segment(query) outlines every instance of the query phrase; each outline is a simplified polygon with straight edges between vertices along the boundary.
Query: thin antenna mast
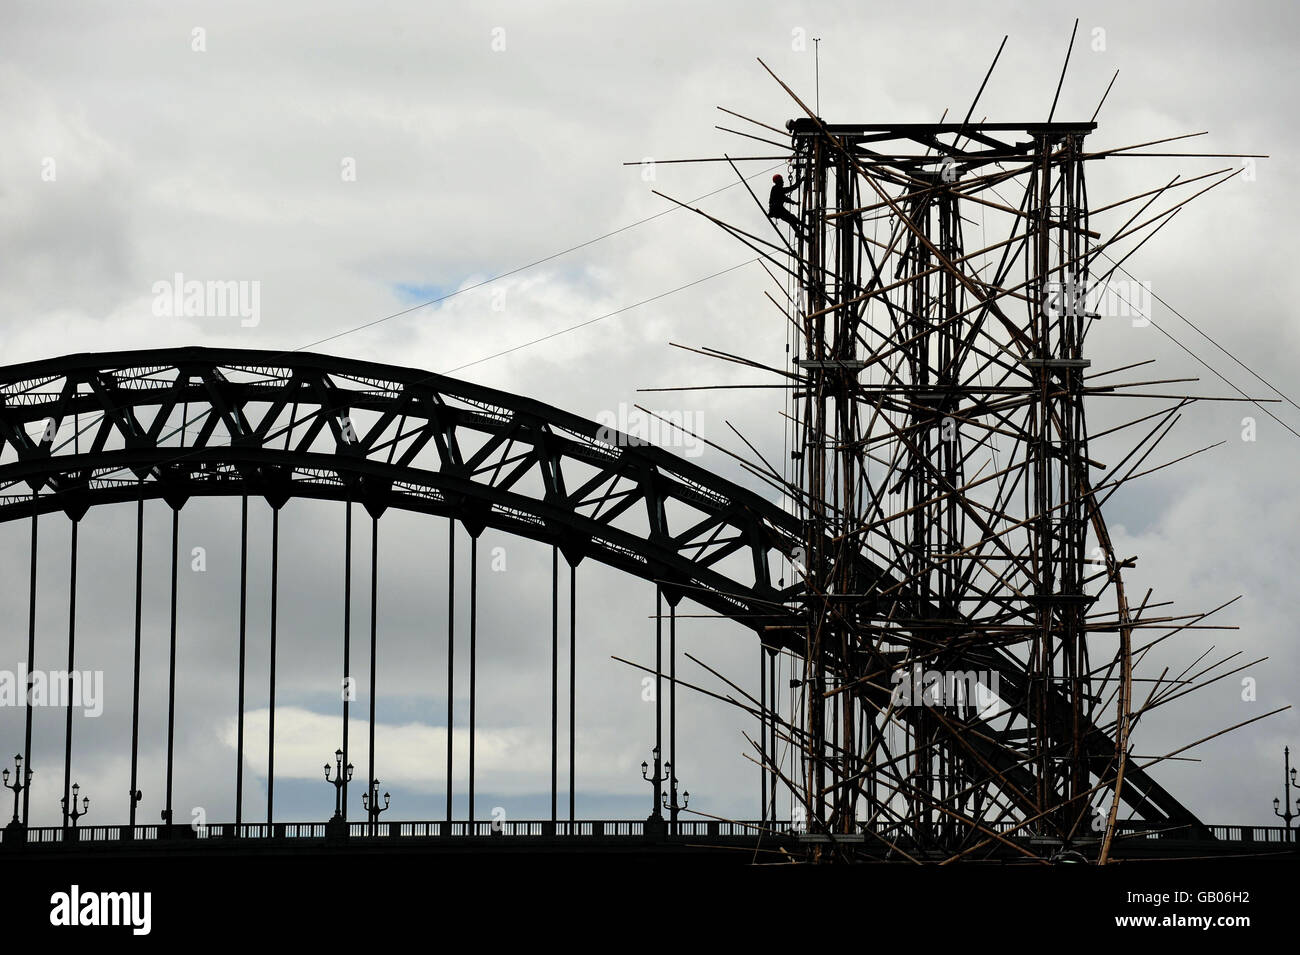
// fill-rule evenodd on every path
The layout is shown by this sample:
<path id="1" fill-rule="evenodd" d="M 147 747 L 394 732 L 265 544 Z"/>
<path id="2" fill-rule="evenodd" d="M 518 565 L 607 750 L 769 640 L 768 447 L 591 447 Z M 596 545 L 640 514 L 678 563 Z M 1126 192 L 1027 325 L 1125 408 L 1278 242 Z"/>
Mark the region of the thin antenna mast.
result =
<path id="1" fill-rule="evenodd" d="M 821 116 L 820 105 L 820 85 L 819 80 L 820 76 L 819 65 L 819 51 L 820 37 L 814 37 L 815 53 L 815 109 L 818 116 Z"/>

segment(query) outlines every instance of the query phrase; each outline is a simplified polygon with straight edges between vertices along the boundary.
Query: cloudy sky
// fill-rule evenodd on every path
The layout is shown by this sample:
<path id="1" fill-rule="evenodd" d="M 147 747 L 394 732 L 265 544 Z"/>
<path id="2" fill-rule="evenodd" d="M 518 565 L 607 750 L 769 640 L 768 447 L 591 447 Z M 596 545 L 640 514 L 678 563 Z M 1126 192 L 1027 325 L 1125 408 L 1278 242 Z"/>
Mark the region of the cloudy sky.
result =
<path id="1" fill-rule="evenodd" d="M 9 3 L 0 16 L 0 201 L 0 361 L 6 364 L 74 352 L 193 344 L 324 352 L 448 372 L 594 418 L 648 399 L 636 389 L 756 379 L 668 345 L 712 346 L 779 364 L 786 336 L 749 251 L 651 192 L 652 188 L 757 229 L 763 222 L 725 164 L 668 164 L 670 158 L 773 155 L 773 149 L 713 128 L 737 125 L 717 105 L 781 126 L 797 109 L 755 60 L 759 56 L 808 100 L 814 97 L 813 37 L 820 37 L 820 110 L 830 122 L 930 121 L 964 112 L 1004 34 L 1011 36 L 978 110 L 992 121 L 1045 120 L 1075 15 L 1081 30 L 1056 117 L 1087 120 L 1117 68 L 1093 143 L 1116 146 L 1207 130 L 1170 151 L 1269 154 L 1253 170 L 1197 200 L 1126 265 L 1158 295 L 1152 327 L 1102 326 L 1088 338 L 1096 367 L 1157 358 L 1151 378 L 1201 377 L 1184 391 L 1278 399 L 1267 406 L 1194 404 L 1156 461 L 1222 441 L 1222 446 L 1129 486 L 1110 501 L 1110 527 L 1122 556 L 1139 555 L 1127 587 L 1190 613 L 1244 595 L 1219 621 L 1241 629 L 1189 632 L 1163 644 L 1147 675 L 1240 651 L 1234 665 L 1259 657 L 1256 700 L 1243 702 L 1239 675 L 1143 720 L 1137 753 L 1154 756 L 1294 700 L 1299 658 L 1288 608 L 1297 561 L 1299 439 L 1295 398 L 1297 277 L 1279 224 L 1298 199 L 1292 165 L 1296 12 L 1290 4 L 1094 4 L 932 2 L 917 10 L 877 3 L 370 3 Z M 403 818 L 438 818 L 445 792 L 446 526 L 426 518 L 391 514 L 381 523 L 378 773 Z M 489 533 L 480 548 L 502 548 L 504 569 L 482 574 L 479 815 L 543 816 L 549 807 L 549 550 Z M 284 510 L 277 736 L 276 818 L 325 819 L 333 805 L 319 767 L 337 746 L 343 529 L 340 508 L 294 501 Z M 194 501 L 181 512 L 181 554 L 204 547 L 206 570 L 181 569 L 176 806 L 232 819 L 238 546 L 230 502 Z M 579 568 L 578 816 L 645 815 L 649 792 L 638 771 L 653 742 L 653 706 L 642 699 L 641 674 L 609 658 L 653 659 L 653 588 L 597 566 Z M 105 671 L 105 714 L 76 721 L 74 775 L 92 797 L 92 822 L 124 819 L 129 778 L 131 567 L 121 558 L 135 514 L 115 507 L 84 520 L 77 666 Z M 1155 774 L 1207 822 L 1269 823 L 1284 743 L 1300 749 L 1300 716 L 1290 711 L 1190 751 Z M 755 729 L 725 705 L 682 695 L 679 777 L 704 812 L 737 818 L 757 813 L 757 771 L 742 756 Z M 164 782 L 168 515 L 159 503 L 147 513 L 146 680 L 142 694 L 142 820 L 156 821 Z M 651 407 L 692 416 L 703 437 L 735 449 L 728 420 L 768 455 L 782 453 L 780 402 L 760 390 L 653 394 Z M 175 277 L 260 283 L 256 321 L 157 315 L 153 286 Z M 42 521 L 38 666 L 54 666 L 66 654 L 67 521 Z M 265 582 L 252 591 L 245 815 L 255 820 L 265 807 Z M 1109 159 L 1089 173 L 1094 206 L 1240 159 Z M 753 636 L 727 622 L 690 618 L 678 628 L 683 647 L 752 690 L 758 679 Z M 0 526 L 0 570 L 6 604 L 0 668 L 26 658 L 27 525 Z M 55 824 L 62 781 L 63 713 L 42 711 L 35 720 L 33 822 Z M 369 525 L 358 510 L 356 635 L 365 632 Z M 0 709 L 0 752 L 21 747 L 22 711 Z M 1100 430 L 1134 414 L 1099 400 L 1090 420 Z M 352 729 L 354 762 L 365 766 L 364 690 Z M 727 457 L 709 450 L 698 460 L 734 480 L 749 481 Z M 467 714 L 464 649 L 457 651 L 456 724 Z M 457 814 L 464 812 L 464 735 L 456 737 Z M 253 559 L 266 562 L 269 533 L 259 509 Z M 761 183 L 776 162 L 755 160 L 743 167 Z M 682 661 L 684 677 L 719 688 L 698 666 Z M 354 673 L 369 681 L 364 650 L 354 650 Z M 1256 418 L 1256 441 L 1241 440 L 1245 416 Z M 1104 462 L 1123 456 L 1118 442 L 1097 450 Z"/>

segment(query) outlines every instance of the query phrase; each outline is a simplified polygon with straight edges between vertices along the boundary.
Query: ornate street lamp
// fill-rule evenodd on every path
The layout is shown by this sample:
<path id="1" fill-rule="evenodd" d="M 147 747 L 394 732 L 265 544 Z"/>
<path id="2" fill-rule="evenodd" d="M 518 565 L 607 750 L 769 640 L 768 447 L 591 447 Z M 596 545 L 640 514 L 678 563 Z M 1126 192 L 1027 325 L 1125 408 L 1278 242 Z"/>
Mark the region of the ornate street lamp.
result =
<path id="1" fill-rule="evenodd" d="M 376 834 L 376 827 L 380 813 L 389 809 L 390 795 L 387 791 L 383 795 L 384 803 L 382 807 L 378 806 L 379 798 L 378 788 L 380 783 L 378 779 L 371 780 L 369 792 L 362 796 L 363 807 L 367 810 L 371 835 Z"/>
<path id="2" fill-rule="evenodd" d="M 1283 819 L 1286 827 L 1286 841 L 1290 841 L 1292 837 L 1292 819 L 1300 818 L 1300 798 L 1295 799 L 1297 812 L 1292 813 L 1289 792 L 1290 788 L 1300 789 L 1300 784 L 1296 780 L 1297 770 L 1289 765 L 1289 747 L 1284 747 L 1284 756 L 1283 799 L 1273 799 L 1274 814 Z M 1278 811 L 1281 806 L 1285 806 L 1285 812 Z"/>
<path id="3" fill-rule="evenodd" d="M 21 792 L 29 786 L 32 774 L 30 768 L 25 771 L 25 776 L 22 766 L 22 755 L 14 755 L 15 766 L 14 783 L 9 782 L 10 771 L 6 768 L 2 774 L 5 788 L 11 789 L 14 793 L 14 808 L 13 817 L 10 826 L 15 828 L 21 826 L 19 818 L 19 797 Z"/>
<path id="4" fill-rule="evenodd" d="M 665 769 L 668 775 L 670 785 L 669 792 L 661 794 L 664 808 L 668 809 L 670 821 L 675 824 L 680 810 L 688 808 L 689 800 L 689 791 L 683 791 L 683 799 L 679 804 L 678 797 L 678 780 L 672 769 L 672 764 L 669 760 L 665 765 Z"/>
<path id="5" fill-rule="evenodd" d="M 643 779 L 650 783 L 653 787 L 652 800 L 652 812 L 646 821 L 657 827 L 662 825 L 664 821 L 661 811 L 662 783 L 667 781 L 668 777 L 662 773 L 660 749 L 656 746 L 652 751 L 653 765 L 653 776 L 649 775 L 650 765 L 644 761 L 641 765 Z"/>
<path id="6" fill-rule="evenodd" d="M 72 828 L 77 829 L 78 819 L 87 814 L 88 810 L 89 801 L 88 797 L 82 797 L 82 809 L 78 812 L 77 803 L 79 792 L 79 784 L 75 783 L 71 786 L 72 794 L 71 802 L 73 806 L 69 812 L 65 799 L 61 797 L 60 801 L 65 817 L 70 818 L 72 822 Z"/>
<path id="7" fill-rule="evenodd" d="M 350 763 L 343 767 L 343 751 L 340 749 L 335 752 L 336 759 L 335 774 L 331 779 L 331 768 L 328 763 L 324 764 L 324 770 L 325 780 L 333 785 L 336 791 L 336 801 L 335 812 L 329 823 L 336 824 L 344 822 L 343 788 L 352 778 L 355 767 Z"/>

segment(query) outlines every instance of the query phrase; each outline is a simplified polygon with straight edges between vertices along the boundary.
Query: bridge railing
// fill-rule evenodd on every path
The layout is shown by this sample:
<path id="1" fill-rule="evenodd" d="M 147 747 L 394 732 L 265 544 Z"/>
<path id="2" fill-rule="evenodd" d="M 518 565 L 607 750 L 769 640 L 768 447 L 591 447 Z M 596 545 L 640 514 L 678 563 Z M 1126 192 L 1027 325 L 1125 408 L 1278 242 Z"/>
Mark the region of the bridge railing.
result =
<path id="1" fill-rule="evenodd" d="M 488 837 L 581 839 L 638 838 L 660 834 L 673 837 L 754 839 L 797 834 L 800 830 L 789 821 L 678 820 L 650 828 L 645 820 L 459 820 L 371 822 L 350 821 L 346 825 L 346 838 L 484 838 Z M 328 839 L 343 835 L 338 828 L 322 822 L 279 822 L 269 825 L 265 823 L 215 824 L 197 827 L 156 825 L 130 826 L 33 827 L 21 832 L 0 828 L 0 844 L 22 842 L 30 844 L 111 843 L 181 840 L 259 840 Z M 1200 830 L 1185 826 L 1159 828 L 1133 821 L 1116 821 L 1116 838 L 1128 841 L 1204 839 L 1206 830 L 1213 839 L 1227 842 L 1281 846 L 1297 843 L 1297 831 L 1277 826 L 1209 825 Z M 1015 837 L 1032 838 L 1034 834 L 1009 821 L 987 826 L 1000 834 L 1015 831 Z M 907 841 L 911 835 L 901 826 L 876 833 L 889 841 Z"/>
<path id="2" fill-rule="evenodd" d="M 643 820 L 482 820 L 376 822 L 350 821 L 345 825 L 348 838 L 475 838 L 482 837 L 633 838 L 647 835 L 647 823 Z M 326 822 L 282 822 L 273 823 L 221 823 L 198 826 L 174 826 L 156 825 L 128 826 L 32 827 L 25 830 L 26 843 L 117 842 L 183 840 L 196 839 L 207 840 L 324 839 L 338 833 Z M 664 821 L 663 834 L 687 837 L 758 837 L 764 835 L 789 834 L 797 830 L 790 822 L 767 822 L 704 820 Z M 13 833 L 0 831 L 0 843 L 20 841 Z"/>

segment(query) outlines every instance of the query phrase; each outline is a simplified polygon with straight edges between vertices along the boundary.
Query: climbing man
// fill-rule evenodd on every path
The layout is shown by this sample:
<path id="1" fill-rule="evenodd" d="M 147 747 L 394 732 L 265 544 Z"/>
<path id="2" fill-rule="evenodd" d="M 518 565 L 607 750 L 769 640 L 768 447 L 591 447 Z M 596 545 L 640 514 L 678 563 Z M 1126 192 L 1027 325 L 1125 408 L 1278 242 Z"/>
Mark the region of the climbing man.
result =
<path id="1" fill-rule="evenodd" d="M 792 214 L 785 206 L 794 205 L 788 194 L 798 188 L 797 183 L 786 188 L 782 175 L 778 173 L 772 176 L 773 185 L 769 194 L 768 215 L 774 220 L 785 221 L 792 225 L 797 235 L 802 232 L 802 227 L 798 218 Z"/>

